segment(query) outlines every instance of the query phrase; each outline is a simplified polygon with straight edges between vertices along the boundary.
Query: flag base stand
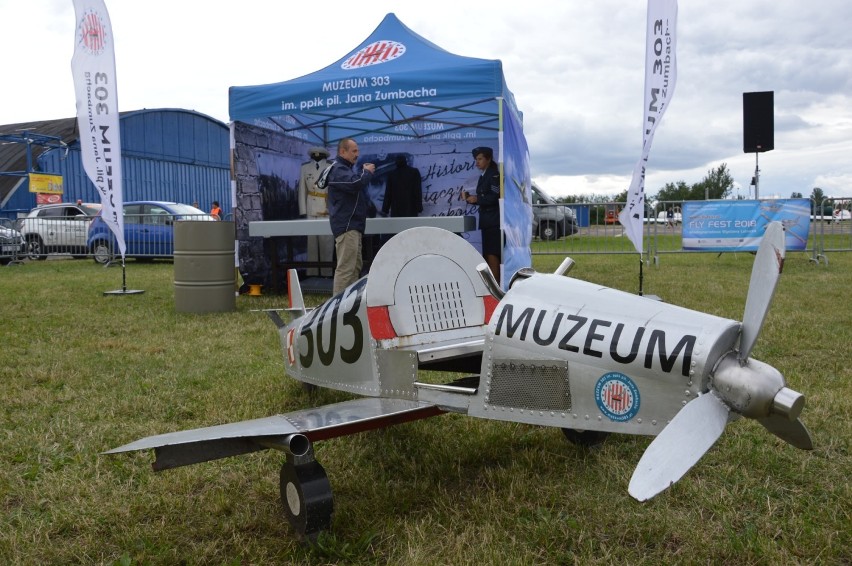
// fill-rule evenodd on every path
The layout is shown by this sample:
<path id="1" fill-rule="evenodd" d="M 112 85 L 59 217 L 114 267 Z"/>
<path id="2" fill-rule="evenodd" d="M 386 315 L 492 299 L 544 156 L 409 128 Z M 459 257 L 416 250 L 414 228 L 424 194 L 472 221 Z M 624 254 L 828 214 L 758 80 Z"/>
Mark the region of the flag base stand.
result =
<path id="1" fill-rule="evenodd" d="M 108 291 L 104 291 L 103 294 L 105 296 L 120 295 L 130 295 L 143 294 L 145 290 L 128 290 L 126 284 L 126 268 L 123 256 L 121 265 L 122 271 L 122 288 L 117 290 Z"/>

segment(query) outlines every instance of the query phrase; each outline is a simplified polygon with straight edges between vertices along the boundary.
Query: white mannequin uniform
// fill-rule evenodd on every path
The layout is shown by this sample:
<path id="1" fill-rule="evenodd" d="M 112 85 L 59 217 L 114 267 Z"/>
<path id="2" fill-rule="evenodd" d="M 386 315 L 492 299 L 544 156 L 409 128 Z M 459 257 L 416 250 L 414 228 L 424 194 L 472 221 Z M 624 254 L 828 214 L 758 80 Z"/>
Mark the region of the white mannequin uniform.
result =
<path id="1" fill-rule="evenodd" d="M 315 182 L 324 169 L 333 162 L 328 160 L 329 152 L 323 147 L 312 147 L 309 151 L 310 160 L 302 164 L 298 189 L 299 213 L 309 219 L 328 219 L 327 202 L 327 189 L 320 189 L 315 186 Z M 334 241 L 331 236 L 308 236 L 307 261 L 313 262 L 320 261 L 333 262 Z M 315 268 L 307 268 L 307 276 L 319 276 L 332 277 L 332 267 L 319 269 Z"/>

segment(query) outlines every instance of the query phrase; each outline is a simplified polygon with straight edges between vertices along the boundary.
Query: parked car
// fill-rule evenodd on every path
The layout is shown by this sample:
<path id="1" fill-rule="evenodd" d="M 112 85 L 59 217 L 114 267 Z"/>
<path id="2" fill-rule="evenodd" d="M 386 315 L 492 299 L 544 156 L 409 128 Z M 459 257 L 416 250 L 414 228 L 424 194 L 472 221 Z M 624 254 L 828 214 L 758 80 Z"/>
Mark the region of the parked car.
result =
<path id="1" fill-rule="evenodd" d="M 134 201 L 124 203 L 124 236 L 126 248 L 125 256 L 139 259 L 172 258 L 174 253 L 174 222 L 187 220 L 206 221 L 217 221 L 210 214 L 190 205 L 171 202 L 153 201 Z M 113 260 L 118 252 L 117 242 L 108 225 L 98 215 L 92 223 L 89 231 L 87 246 L 96 263 L 105 264 Z"/>
<path id="2" fill-rule="evenodd" d="M 26 243 L 21 233 L 14 229 L 10 220 L 0 219 L 0 265 L 6 265 L 12 261 L 17 259 L 23 257 L 26 252 Z"/>
<path id="3" fill-rule="evenodd" d="M 532 189 L 532 207 L 533 217 L 532 226 L 533 234 L 543 240 L 552 240 L 576 234 L 578 230 L 575 211 L 569 207 L 558 204 L 555 200 L 533 184 Z"/>
<path id="4" fill-rule="evenodd" d="M 51 253 L 68 253 L 75 257 L 84 257 L 87 253 L 87 234 L 93 219 L 99 212 L 101 207 L 99 203 L 60 203 L 40 206 L 33 209 L 24 217 L 19 219 L 17 229 L 23 236 L 27 245 L 26 255 L 31 259 L 43 260 Z"/>

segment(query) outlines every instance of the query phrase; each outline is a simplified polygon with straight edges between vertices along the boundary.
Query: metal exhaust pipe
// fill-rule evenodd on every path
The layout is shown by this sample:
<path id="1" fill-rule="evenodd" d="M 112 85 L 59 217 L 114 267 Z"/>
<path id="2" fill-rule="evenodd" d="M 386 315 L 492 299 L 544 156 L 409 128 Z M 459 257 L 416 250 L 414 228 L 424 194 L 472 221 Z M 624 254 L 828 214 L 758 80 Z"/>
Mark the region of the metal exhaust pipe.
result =
<path id="1" fill-rule="evenodd" d="M 476 265 L 476 270 L 479 274 L 483 282 L 491 294 L 499 300 L 501 300 L 506 295 L 500 287 L 486 262 Z"/>
<path id="2" fill-rule="evenodd" d="M 290 435 L 285 438 L 285 442 L 289 451 L 295 456 L 303 456 L 309 452 L 311 448 L 311 443 L 305 435 L 300 433 Z"/>
<path id="3" fill-rule="evenodd" d="M 293 456 L 299 457 L 304 456 L 311 451 L 311 441 L 303 434 L 299 433 L 295 433 L 284 436 L 275 436 L 256 439 L 256 442 L 262 446 L 279 450 L 285 449 L 290 452 Z"/>

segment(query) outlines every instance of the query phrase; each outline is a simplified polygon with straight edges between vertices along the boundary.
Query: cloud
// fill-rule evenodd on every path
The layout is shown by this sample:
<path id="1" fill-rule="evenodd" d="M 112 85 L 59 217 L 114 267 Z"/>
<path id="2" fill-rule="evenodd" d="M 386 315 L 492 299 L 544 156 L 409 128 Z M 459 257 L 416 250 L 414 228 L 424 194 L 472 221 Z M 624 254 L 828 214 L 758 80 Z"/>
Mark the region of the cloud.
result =
<path id="1" fill-rule="evenodd" d="M 747 188 L 755 167 L 755 155 L 742 153 L 742 92 L 775 91 L 775 150 L 760 155 L 761 187 L 785 197 L 795 190 L 808 194 L 814 186 L 852 197 L 852 72 L 852 59 L 847 30 L 852 13 L 849 0 L 824 0 L 817 5 L 793 0 L 720 0 L 710 3 L 680 2 L 678 22 L 678 80 L 675 94 L 655 136 L 646 184 L 649 193 L 669 182 L 698 182 L 711 168 L 726 162 L 737 183 Z M 420 3 L 395 6 L 396 15 L 411 29 L 450 52 L 468 56 L 502 60 L 507 82 L 523 113 L 533 176 L 545 190 L 555 195 L 587 193 L 615 194 L 625 190 L 641 150 L 646 3 L 609 0 L 582 3 L 545 0 L 459 11 L 457 2 L 433 0 L 426 11 Z M 282 82 L 314 71 L 338 60 L 373 31 L 389 9 L 386 1 L 364 0 L 354 5 L 333 0 L 322 5 L 264 0 L 236 4 L 222 0 L 183 2 L 152 0 L 142 3 L 107 1 L 116 41 L 120 102 L 122 110 L 168 107 L 190 108 L 227 122 L 229 86 Z M 67 0 L 0 1 L 0 20 L 16 24 L 4 26 L 4 44 L 27 56 L 3 57 L 4 103 L 0 109 L 0 124 L 74 116 L 75 108 L 70 70 L 75 21 L 72 6 Z"/>

